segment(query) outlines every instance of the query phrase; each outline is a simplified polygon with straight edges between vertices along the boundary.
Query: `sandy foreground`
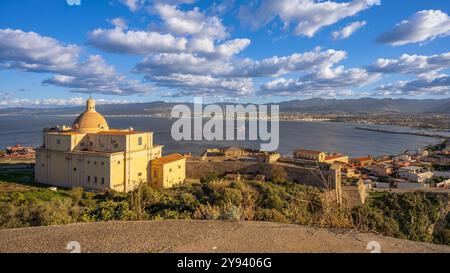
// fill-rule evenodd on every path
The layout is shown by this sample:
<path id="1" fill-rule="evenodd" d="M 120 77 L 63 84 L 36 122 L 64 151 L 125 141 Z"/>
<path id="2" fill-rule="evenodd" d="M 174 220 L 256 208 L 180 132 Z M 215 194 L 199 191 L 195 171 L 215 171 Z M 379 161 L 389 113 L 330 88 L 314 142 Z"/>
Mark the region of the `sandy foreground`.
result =
<path id="1" fill-rule="evenodd" d="M 30 252 L 34 253 L 49 252 L 71 252 L 67 249 L 69 242 L 75 241 L 81 248 L 81 252 L 142 252 L 146 253 L 159 252 L 303 252 L 360 252 L 367 253 L 380 247 L 381 252 L 450 252 L 450 246 L 421 243 L 381 236 L 369 233 L 362 233 L 355 230 L 319 228 L 295 225 L 264 222 L 195 221 L 169 220 L 167 221 L 152 221 L 83 223 L 60 226 L 38 227 L 0 230 L 0 252 Z"/>

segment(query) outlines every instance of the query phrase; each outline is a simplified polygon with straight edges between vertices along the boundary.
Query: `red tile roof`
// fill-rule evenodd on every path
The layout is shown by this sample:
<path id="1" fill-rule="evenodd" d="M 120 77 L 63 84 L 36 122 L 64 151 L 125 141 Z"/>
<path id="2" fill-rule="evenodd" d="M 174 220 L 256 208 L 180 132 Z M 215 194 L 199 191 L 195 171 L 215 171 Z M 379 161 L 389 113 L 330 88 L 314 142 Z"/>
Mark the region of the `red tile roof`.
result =
<path id="1" fill-rule="evenodd" d="M 311 150 L 302 149 L 298 149 L 294 151 L 297 152 L 307 154 L 314 154 L 316 155 L 324 152 L 319 151 Z"/>
<path id="2" fill-rule="evenodd" d="M 182 155 L 177 153 L 173 154 L 172 154 L 156 159 L 155 160 L 163 164 L 165 164 L 177 161 L 186 158 Z"/>
<path id="3" fill-rule="evenodd" d="M 373 159 L 369 157 L 358 157 L 360 158 L 355 158 L 351 160 L 354 161 L 359 161 L 361 162 L 366 161 L 370 161 Z"/>
<path id="4" fill-rule="evenodd" d="M 334 155 L 333 155 L 325 157 L 325 160 L 330 160 L 340 158 L 347 156 L 343 154 L 336 154 Z"/>

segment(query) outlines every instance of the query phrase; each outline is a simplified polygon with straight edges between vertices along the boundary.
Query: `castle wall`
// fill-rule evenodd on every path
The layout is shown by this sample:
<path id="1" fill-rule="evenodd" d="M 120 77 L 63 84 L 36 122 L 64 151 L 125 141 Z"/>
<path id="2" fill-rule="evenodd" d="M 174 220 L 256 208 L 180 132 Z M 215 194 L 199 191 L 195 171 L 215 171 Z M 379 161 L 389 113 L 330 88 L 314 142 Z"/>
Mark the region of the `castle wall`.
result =
<path id="1" fill-rule="evenodd" d="M 260 174 L 265 175 L 267 179 L 271 180 L 273 177 L 274 169 L 277 168 L 283 172 L 289 180 L 303 184 L 324 188 L 326 187 L 335 188 L 340 188 L 341 178 L 340 173 L 340 169 L 324 169 L 320 171 L 316 168 L 307 168 L 299 166 L 284 164 L 274 164 L 255 162 L 211 162 L 188 160 L 186 164 L 186 178 L 200 179 L 211 173 L 214 173 L 218 175 L 224 175 L 227 173 L 234 173 L 238 172 L 242 174 Z"/>

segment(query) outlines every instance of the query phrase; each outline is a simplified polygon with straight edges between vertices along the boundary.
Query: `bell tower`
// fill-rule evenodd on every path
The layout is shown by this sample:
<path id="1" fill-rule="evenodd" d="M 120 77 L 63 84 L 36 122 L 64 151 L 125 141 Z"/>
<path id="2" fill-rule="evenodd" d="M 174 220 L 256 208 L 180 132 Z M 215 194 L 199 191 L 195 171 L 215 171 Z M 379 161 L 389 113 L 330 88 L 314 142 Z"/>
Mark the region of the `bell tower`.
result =
<path id="1" fill-rule="evenodd" d="M 97 111 L 95 109 L 95 100 L 90 97 L 86 102 L 86 111 L 93 112 Z"/>

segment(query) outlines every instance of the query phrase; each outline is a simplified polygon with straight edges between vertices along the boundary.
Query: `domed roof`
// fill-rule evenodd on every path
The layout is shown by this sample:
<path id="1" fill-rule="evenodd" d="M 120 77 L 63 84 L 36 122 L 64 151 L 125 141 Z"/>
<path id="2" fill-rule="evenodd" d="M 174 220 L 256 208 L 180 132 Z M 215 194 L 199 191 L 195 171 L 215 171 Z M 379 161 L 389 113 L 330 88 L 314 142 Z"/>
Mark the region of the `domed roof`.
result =
<path id="1" fill-rule="evenodd" d="M 96 133 L 100 131 L 109 130 L 109 127 L 105 119 L 100 113 L 96 112 L 95 107 L 95 101 L 91 98 L 86 101 L 86 111 L 79 115 L 75 120 L 72 127 L 74 131 L 82 133 Z"/>

